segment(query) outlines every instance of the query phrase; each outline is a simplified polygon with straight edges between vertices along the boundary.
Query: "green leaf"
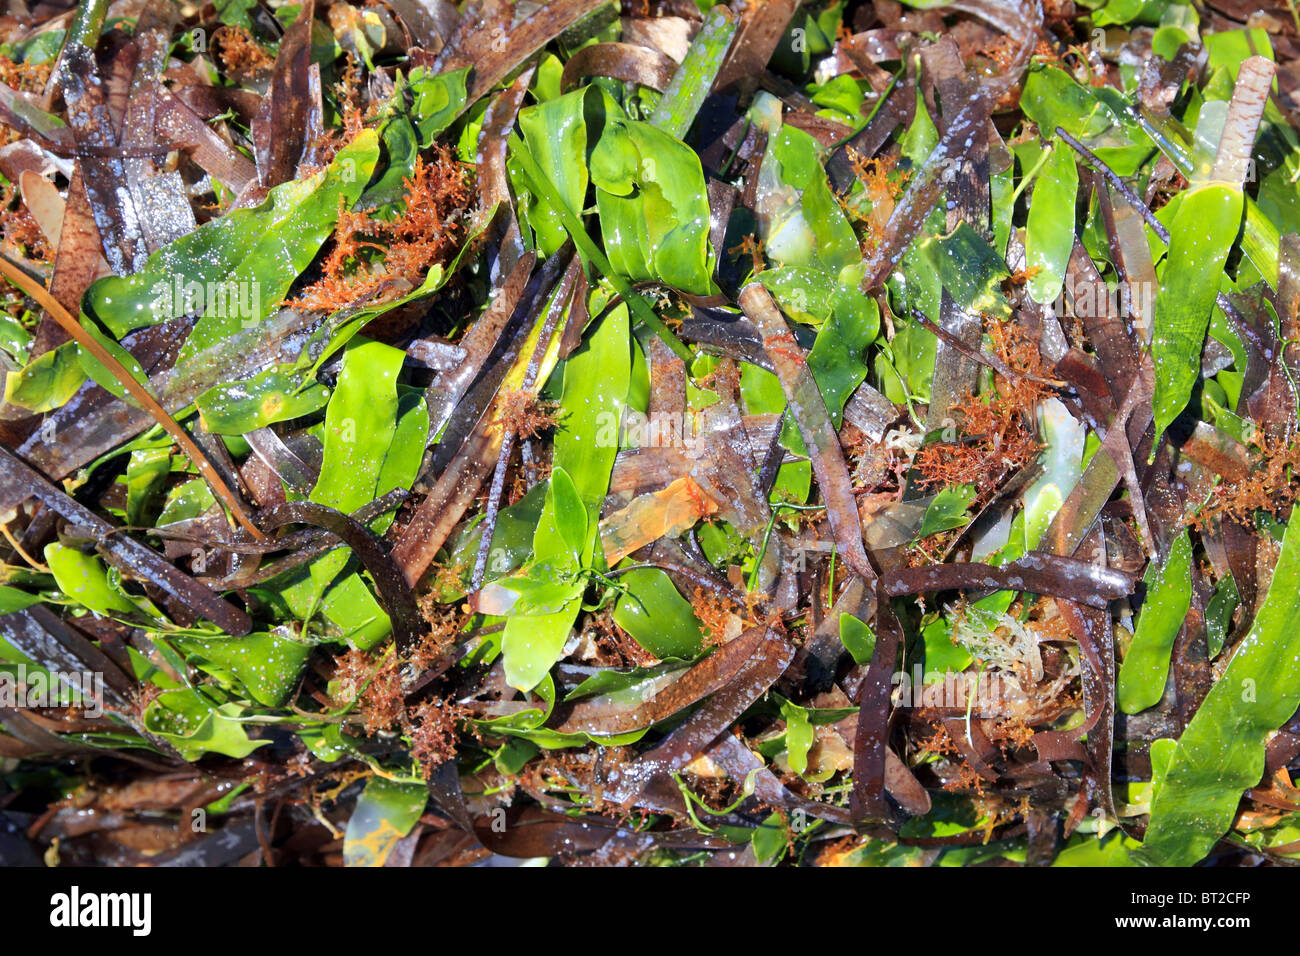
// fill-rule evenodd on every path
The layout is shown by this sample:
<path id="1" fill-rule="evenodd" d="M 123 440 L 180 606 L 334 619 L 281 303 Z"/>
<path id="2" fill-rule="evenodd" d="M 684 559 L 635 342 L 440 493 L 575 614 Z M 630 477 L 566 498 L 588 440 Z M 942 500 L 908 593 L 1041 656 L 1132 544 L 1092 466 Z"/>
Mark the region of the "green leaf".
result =
<path id="1" fill-rule="evenodd" d="M 1027 74 L 1021 91 L 1020 105 L 1025 114 L 1037 124 L 1043 135 L 1051 135 L 1058 126 L 1078 139 L 1121 176 L 1132 176 L 1154 149 L 1129 118 L 1122 96 L 1116 91 L 1082 86 L 1065 71 L 1056 67 L 1035 65 Z"/>
<path id="2" fill-rule="evenodd" d="M 0 585 L 0 616 L 25 609 L 42 602 L 42 598 L 38 595 L 30 594 L 21 590 L 5 585 Z"/>
<path id="3" fill-rule="evenodd" d="M 546 498 L 549 482 L 543 481 L 535 485 L 517 501 L 499 511 L 493 533 L 486 568 L 485 581 L 493 581 L 519 568 L 532 553 L 533 540 Z M 438 601 L 447 602 L 463 596 L 481 539 L 482 525 L 478 522 L 457 541 L 447 565 L 452 567 L 465 569 L 459 586 L 446 587 L 436 593 Z"/>
<path id="4" fill-rule="evenodd" d="M 1211 598 L 1207 605 L 1205 614 L 1207 633 L 1208 652 L 1211 659 L 1216 657 L 1223 649 L 1234 611 L 1240 602 L 1240 598 L 1235 581 L 1231 575 L 1227 575 L 1219 581 Z"/>
<path id="5" fill-rule="evenodd" d="M 946 485 L 932 500 L 924 515 L 918 537 L 923 538 L 941 531 L 962 527 L 968 522 L 967 510 L 976 497 L 976 488 L 972 485 Z"/>
<path id="6" fill-rule="evenodd" d="M 751 842 L 756 860 L 761 863 L 775 862 L 789 849 L 789 843 L 785 821 L 780 813 L 774 812 L 764 819 L 754 831 Z"/>
<path id="7" fill-rule="evenodd" d="M 1003 319 L 1010 319 L 1010 308 L 1000 286 L 1009 274 L 1005 261 L 965 220 L 950 233 L 925 239 L 919 245 L 921 258 L 939 278 L 943 288 L 947 289 L 956 303 L 970 314 L 989 313 Z"/>
<path id="8" fill-rule="evenodd" d="M 656 568 L 642 568 L 620 575 L 619 582 L 626 591 L 620 596 L 612 612 L 614 623 L 629 634 L 639 645 L 657 658 L 691 658 L 700 651 L 702 643 L 701 626 L 693 611 L 691 604 L 684 599 L 666 573 Z"/>
<path id="9" fill-rule="evenodd" d="M 240 435 L 274 423 L 307 415 L 324 407 L 329 398 L 329 390 L 315 381 L 304 383 L 301 376 L 283 368 L 273 367 L 243 381 L 217 384 L 197 397 L 195 403 L 207 431 L 217 434 Z"/>
<path id="10" fill-rule="evenodd" d="M 1134 714 L 1158 703 L 1164 692 L 1173 645 L 1190 607 L 1192 589 L 1190 577 L 1192 550 L 1189 534 L 1185 529 L 1174 541 L 1164 565 L 1149 564 L 1144 579 L 1146 595 L 1131 644 L 1120 666 L 1117 695 L 1120 708 L 1125 714 Z"/>
<path id="11" fill-rule="evenodd" d="M 588 130 L 586 116 L 588 109 L 588 87 L 520 111 L 519 125 L 530 154 L 550 178 L 553 185 L 570 210 L 579 211 L 584 209 L 589 180 L 587 166 Z M 554 254 L 563 243 L 567 234 L 559 213 L 546 198 L 524 191 L 520 198 L 525 220 L 535 233 L 537 246 L 544 255 Z"/>
<path id="12" fill-rule="evenodd" d="M 975 659 L 968 649 L 956 643 L 952 637 L 952 627 L 949 621 L 940 615 L 922 628 L 925 651 L 923 682 L 929 683 L 933 680 L 942 682 L 946 675 L 964 672 Z M 914 688 L 914 692 L 919 692 L 921 688 Z"/>
<path id="13" fill-rule="evenodd" d="M 1071 837 L 1052 862 L 1053 867 L 1130 867 L 1137 866 L 1129 852 L 1137 849 L 1140 844 L 1120 831 L 1114 830 L 1103 837 L 1098 838 L 1090 834 L 1077 834 Z"/>
<path id="14" fill-rule="evenodd" d="M 586 507 L 568 473 L 560 466 L 552 471 L 549 493 L 553 498 L 553 512 L 557 529 L 564 542 L 579 560 L 585 550 L 587 542 L 587 514 Z"/>
<path id="15" fill-rule="evenodd" d="M 841 614 L 839 621 L 839 634 L 842 643 L 857 665 L 869 665 L 874 649 L 876 637 L 870 626 L 851 614 Z"/>
<path id="16" fill-rule="evenodd" d="M 880 328 L 879 307 L 874 299 L 861 296 L 856 290 L 841 287 L 834 293 L 834 307 L 830 318 L 820 330 L 808 355 L 808 363 L 835 426 L 840 428 L 844 405 L 866 378 L 868 370 L 865 358 L 867 348 L 876 338 Z"/>
<path id="17" fill-rule="evenodd" d="M 46 412 L 64 405 L 72 397 L 85 381 L 87 376 L 80 362 L 80 349 L 75 342 L 67 342 L 45 352 L 20 369 L 12 372 L 5 377 L 4 399 L 8 402 L 36 413 Z"/>
<path id="18" fill-rule="evenodd" d="M 546 568 L 534 565 L 529 576 L 520 576 L 503 579 L 500 585 L 520 595 L 511 613 L 517 616 L 552 614 L 562 611 L 565 607 L 580 597 L 584 589 L 581 583 Z"/>
<path id="19" fill-rule="evenodd" d="M 633 706 L 643 703 L 645 698 L 640 696 L 644 690 L 652 695 L 665 686 L 665 678 L 687 670 L 692 665 L 689 660 L 669 659 L 653 666 L 623 669 L 615 668 L 600 668 L 565 696 L 565 702 L 598 696 L 610 697 L 614 703 L 625 701 Z"/>
<path id="20" fill-rule="evenodd" d="M 465 108 L 467 96 L 466 83 L 469 67 L 439 74 L 420 66 L 412 70 L 408 78 L 398 74 L 393 95 L 385 106 L 379 135 L 387 158 L 387 166 L 375 182 L 369 186 L 357 201 L 356 208 L 362 210 L 380 210 L 382 214 L 397 214 L 406 192 L 405 182 L 411 177 L 419 150 L 430 146 L 438 134 L 444 131 Z"/>
<path id="21" fill-rule="evenodd" d="M 781 707 L 781 716 L 786 722 L 785 740 L 787 751 L 787 758 L 791 768 L 803 776 L 808 770 L 808 753 L 814 741 L 815 736 L 813 727 L 806 709 L 786 700 Z"/>
<path id="22" fill-rule="evenodd" d="M 1157 439 L 1185 408 L 1200 373 L 1200 358 L 1227 257 L 1240 229 L 1243 201 L 1241 190 L 1229 185 L 1214 183 L 1193 188 L 1184 193 L 1170 228 L 1170 246 L 1156 300 L 1151 350 L 1155 370 L 1154 407 Z"/>
<path id="23" fill-rule="evenodd" d="M 368 781 L 349 820 L 344 837 L 344 865 L 351 867 L 379 867 L 383 865 L 397 841 L 408 834 L 423 813 L 428 799 L 428 790 L 423 784 L 395 782 L 373 775 Z"/>
<path id="24" fill-rule="evenodd" d="M 153 253 L 139 272 L 129 276 L 111 276 L 99 280 L 87 290 L 82 306 L 119 339 L 129 331 L 194 313 L 202 316 L 181 351 L 181 363 L 241 328 L 260 324 L 279 305 L 295 279 L 307 268 L 334 227 L 340 208 L 350 208 L 374 170 L 379 154 L 377 133 L 367 129 L 336 155 L 330 167 L 307 179 L 290 181 L 273 188 L 260 207 L 236 210 L 197 229 Z"/>
<path id="25" fill-rule="evenodd" d="M 237 718 L 242 714 L 238 706 L 230 703 L 217 705 L 190 688 L 180 688 L 163 692 L 150 703 L 143 716 L 143 724 L 150 731 L 171 743 L 186 761 L 196 761 L 207 752 L 242 759 L 270 741 L 252 741 Z"/>
<path id="26" fill-rule="evenodd" d="M 1247 635 L 1180 738 L 1160 788 L 1153 797 L 1150 821 L 1139 857 L 1145 864 L 1187 866 L 1204 857 L 1230 828 L 1243 792 L 1258 783 L 1264 771 L 1266 739 L 1300 707 L 1300 598 L 1300 512 L 1295 513 L 1288 524 L 1268 593 Z"/>
<path id="27" fill-rule="evenodd" d="M 770 139 L 760 172 L 761 184 L 772 190 L 772 197 L 762 208 L 771 212 L 763 234 L 766 255 L 776 264 L 807 267 L 830 274 L 838 280 L 844 270 L 858 267 L 861 262 L 861 253 L 857 238 L 830 190 L 821 156 L 822 148 L 809 134 L 792 126 L 783 125 L 778 135 Z"/>
<path id="28" fill-rule="evenodd" d="M 252 700 L 262 706 L 275 707 L 284 705 L 292 694 L 312 649 L 310 645 L 287 639 L 272 633 L 255 633 L 237 638 L 202 639 L 198 638 L 177 638 L 174 643 L 183 653 L 195 655 L 232 674 L 243 686 Z"/>
<path id="29" fill-rule="evenodd" d="M 128 525 L 146 524 L 146 514 L 153 499 L 170 473 L 172 466 L 171 447 L 164 448 L 140 449 L 131 453 L 126 472 L 127 496 L 126 516 Z"/>
<path id="30" fill-rule="evenodd" d="M 414 100 L 411 110 L 419 135 L 419 141 L 422 148 L 431 145 L 435 137 L 448 128 L 465 107 L 467 98 L 467 79 L 471 68 L 467 67 L 440 73 L 419 65 L 411 71 L 408 83 L 414 96 Z"/>
<path id="31" fill-rule="evenodd" d="M 311 500 L 349 513 L 399 486 L 407 487 L 414 478 L 413 458 L 417 469 L 423 443 L 412 455 L 410 447 L 395 448 L 395 437 L 399 420 L 399 399 L 396 382 L 405 358 L 404 351 L 373 340 L 356 338 L 346 348 L 337 386 L 326 410 L 324 450 L 320 477 L 310 496 Z M 404 467 L 384 480 L 385 466 L 392 452 L 403 453 Z"/>
<path id="32" fill-rule="evenodd" d="M 713 291 L 708 251 L 709 209 L 702 167 L 698 155 L 678 139 L 647 123 L 617 118 L 607 105 L 606 125 L 593 151 L 590 167 L 607 255 L 612 269 L 634 281 L 657 280 L 688 293 L 706 295 Z"/>
<path id="33" fill-rule="evenodd" d="M 135 604 L 109 582 L 106 566 L 97 556 L 83 553 L 53 541 L 44 548 L 44 557 L 61 591 L 96 614 L 105 615 L 120 613 L 130 614 L 138 610 Z"/>
<path id="34" fill-rule="evenodd" d="M 586 512 L 587 536 L 577 557 L 581 567 L 589 567 L 594 552 L 600 507 L 607 493 L 617 448 L 616 443 L 599 440 L 607 421 L 621 421 L 632 369 L 628 310 L 620 304 L 603 319 L 586 342 L 566 363 L 559 418 L 560 426 L 555 436 L 553 469 L 566 472 Z M 559 659 L 581 604 L 581 584 L 560 610 L 537 614 L 516 613 L 508 618 L 501 644 L 507 683 L 520 690 L 529 691 L 545 678 L 551 666 Z M 565 568 L 575 557 L 557 526 L 556 496 L 549 493 L 534 538 L 534 566 Z"/>
<path id="35" fill-rule="evenodd" d="M 162 526 L 199 517 L 215 504 L 215 499 L 207 483 L 202 478 L 195 478 L 177 485 L 168 492 L 162 511 L 157 520 L 157 525 Z"/>
<path id="36" fill-rule="evenodd" d="M 253 27 L 249 14 L 251 10 L 256 9 L 258 5 L 256 0 L 213 0 L 213 5 L 219 19 L 223 24 L 240 27 L 251 32 Z"/>
<path id="37" fill-rule="evenodd" d="M 1078 187 L 1078 175 L 1074 152 L 1057 138 L 1053 138 L 1050 153 L 1038 173 L 1028 211 L 1025 242 L 1026 266 L 1040 270 L 1029 281 L 1028 288 L 1033 299 L 1040 304 L 1052 303 L 1060 294 L 1075 239 L 1075 205 Z"/>
<path id="38" fill-rule="evenodd" d="M 417 391 L 400 395 L 396 382 L 406 356 L 401 350 L 365 338 L 355 338 L 347 345 L 338 382 L 326 410 L 322 471 L 309 499 L 349 513 L 396 488 L 409 488 L 418 470 L 428 432 L 428 416 L 422 396 Z M 348 639 L 365 650 L 391 633 L 390 621 L 357 571 L 348 549 L 338 549 L 311 562 L 307 573 L 278 588 L 293 614 L 304 619 L 318 609 Z M 391 511 L 374 519 L 369 527 L 381 534 L 394 520 Z"/>

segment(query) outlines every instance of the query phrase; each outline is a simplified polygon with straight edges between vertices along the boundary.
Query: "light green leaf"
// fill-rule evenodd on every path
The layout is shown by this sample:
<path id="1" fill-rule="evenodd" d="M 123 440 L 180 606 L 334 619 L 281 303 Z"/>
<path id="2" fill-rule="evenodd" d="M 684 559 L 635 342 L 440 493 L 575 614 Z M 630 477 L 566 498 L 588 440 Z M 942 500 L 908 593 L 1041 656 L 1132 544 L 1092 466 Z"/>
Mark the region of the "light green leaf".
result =
<path id="1" fill-rule="evenodd" d="M 806 774 L 808 767 L 808 753 L 814 741 L 814 730 L 806 709 L 786 700 L 781 707 L 781 716 L 786 722 L 785 740 L 787 751 L 787 758 L 791 768 L 801 775 Z"/>
<path id="2" fill-rule="evenodd" d="M 553 512 L 557 529 L 563 541 L 576 557 L 581 556 L 586 548 L 587 540 L 587 514 L 586 507 L 568 473 L 561 467 L 557 467 L 552 472 L 549 492 L 554 502 Z"/>
<path id="3" fill-rule="evenodd" d="M 49 411 L 66 404 L 86 380 L 86 374 L 81 365 L 78 346 L 73 342 L 66 342 L 41 354 L 21 369 L 9 373 L 5 379 L 4 397 L 7 402 L 37 413 Z"/>
<path id="4" fill-rule="evenodd" d="M 1134 638 L 1119 668 L 1117 699 L 1123 713 L 1134 714 L 1158 703 L 1164 692 L 1173 645 L 1190 607 L 1192 590 L 1190 574 L 1192 550 L 1188 533 L 1185 529 L 1174 541 L 1163 567 L 1151 562 L 1144 577 L 1146 596 L 1138 618 Z"/>
<path id="5" fill-rule="evenodd" d="M 298 275 L 305 270 L 333 229 L 340 208 L 350 208 L 371 175 L 379 155 L 377 133 L 367 129 L 337 155 L 328 168 L 306 179 L 287 182 L 273 188 L 265 201 L 257 208 L 236 210 L 197 229 L 150 255 L 141 271 L 129 276 L 109 276 L 94 283 L 84 296 L 83 307 L 119 339 L 131 330 L 197 312 L 201 317 L 181 351 L 181 363 L 241 328 L 259 324 L 277 307 Z"/>
<path id="6" fill-rule="evenodd" d="M 613 108 L 606 106 L 606 124 L 591 156 L 591 171 L 606 251 L 612 269 L 634 281 L 656 280 L 689 293 L 705 295 L 713 291 L 708 250 L 710 214 L 702 168 L 697 154 L 679 140 L 649 124 L 615 117 Z"/>
<path id="7" fill-rule="evenodd" d="M 1151 816 L 1139 858 L 1144 864 L 1188 866 L 1204 857 L 1231 826 L 1244 790 L 1260 782 L 1264 769 L 1266 739 L 1294 713 L 1300 703 L 1300 607 L 1300 514 L 1298 510 L 1289 522 L 1267 595 L 1252 625 L 1221 677 L 1212 687 L 1179 741 L 1163 780 L 1153 799 Z"/>
<path id="8" fill-rule="evenodd" d="M 666 573 L 656 568 L 642 568 L 620 575 L 619 582 L 626 590 L 619 598 L 612 612 L 613 622 L 631 636 L 641 647 L 660 659 L 675 657 L 688 658 L 698 653 L 702 642 L 701 626 L 689 603 L 683 598 Z"/>
<path id="9" fill-rule="evenodd" d="M 270 741 L 251 741 L 237 717 L 242 713 L 238 706 L 230 703 L 217 705 L 190 688 L 179 688 L 163 692 L 150 703 L 143 716 L 143 724 L 150 731 L 171 743 L 186 761 L 196 761 L 206 753 L 214 753 L 241 759 Z"/>
<path id="10" fill-rule="evenodd" d="M 926 510 L 918 535 L 919 539 L 943 531 L 961 527 L 968 522 L 967 510 L 976 497 L 976 490 L 974 485 L 946 485 L 934 498 Z"/>
<path id="11" fill-rule="evenodd" d="M 44 550 L 44 557 L 60 589 L 71 598 L 97 614 L 130 614 L 138 610 L 135 604 L 109 582 L 107 569 L 99 557 L 54 542 L 47 545 Z"/>
<path id="12" fill-rule="evenodd" d="M 1170 228 L 1170 246 L 1156 300 L 1151 349 L 1155 372 L 1154 405 L 1157 439 L 1183 411 L 1200 374 L 1200 358 L 1226 260 L 1240 229 L 1243 201 L 1241 189 L 1225 184 L 1207 184 L 1185 192 Z"/>
<path id="13" fill-rule="evenodd" d="M 1030 279 L 1028 286 L 1031 295 L 1036 302 L 1046 304 L 1053 302 L 1060 294 L 1075 239 L 1075 205 L 1078 187 L 1078 174 L 1074 152 L 1058 139 L 1052 138 L 1051 152 L 1042 166 L 1034 183 L 1026 227 L 1025 252 L 1027 268 L 1040 270 Z"/>
<path id="14" fill-rule="evenodd" d="M 271 424 L 307 415 L 322 408 L 330 398 L 328 389 L 316 382 L 302 383 L 301 377 L 281 368 L 269 368 L 244 381 L 221 383 L 207 390 L 196 398 L 195 403 L 207 431 L 217 434 L 241 435 Z"/>

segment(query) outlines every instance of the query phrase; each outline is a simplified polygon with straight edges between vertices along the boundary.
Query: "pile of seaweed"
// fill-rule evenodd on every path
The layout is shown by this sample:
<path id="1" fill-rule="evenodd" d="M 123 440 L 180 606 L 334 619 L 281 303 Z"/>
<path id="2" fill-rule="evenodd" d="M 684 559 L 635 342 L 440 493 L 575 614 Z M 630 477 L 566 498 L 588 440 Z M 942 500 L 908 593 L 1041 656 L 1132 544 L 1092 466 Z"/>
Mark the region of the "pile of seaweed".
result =
<path id="1" fill-rule="evenodd" d="M 746 0 L 281 2 L 272 0 L 13 0 L 0 22 L 0 135 L 0 863 L 457 866 L 538 860 L 585 865 L 1250 865 L 1294 862 L 1300 850 L 1300 796 L 1289 771 L 1300 754 L 1300 449 L 1296 436 L 1300 373 L 1300 19 L 1293 4 L 1159 0 Z"/>

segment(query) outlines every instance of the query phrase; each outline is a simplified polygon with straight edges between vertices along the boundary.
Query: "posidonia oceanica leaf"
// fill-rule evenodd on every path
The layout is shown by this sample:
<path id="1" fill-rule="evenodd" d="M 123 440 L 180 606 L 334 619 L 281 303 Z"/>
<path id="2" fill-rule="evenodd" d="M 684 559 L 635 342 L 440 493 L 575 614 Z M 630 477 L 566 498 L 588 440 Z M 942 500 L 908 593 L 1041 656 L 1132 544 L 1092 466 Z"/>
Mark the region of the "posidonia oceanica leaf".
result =
<path id="1" fill-rule="evenodd" d="M 1027 218 L 1025 240 L 1025 259 L 1028 270 L 1038 270 L 1029 281 L 1028 288 L 1033 299 L 1040 304 L 1052 303 L 1060 294 L 1075 239 L 1075 205 L 1078 188 L 1078 174 L 1075 153 L 1055 137 L 1049 147 L 1050 152 L 1039 171 L 1033 186 L 1033 195 Z"/>
<path id="2" fill-rule="evenodd" d="M 1124 713 L 1133 714 L 1155 705 L 1163 696 L 1174 642 L 1190 608 L 1192 589 L 1190 574 L 1193 548 L 1186 530 L 1174 540 L 1163 567 L 1152 561 L 1144 577 L 1146 596 L 1138 617 L 1135 634 L 1119 670 L 1117 700 Z"/>
<path id="3" fill-rule="evenodd" d="M 1200 358 L 1227 257 L 1240 230 L 1243 200 L 1240 188 L 1216 183 L 1193 188 L 1184 195 L 1170 227 L 1170 246 L 1157 296 L 1151 349 L 1155 373 L 1153 402 L 1157 439 L 1185 408 L 1200 373 Z"/>
<path id="4" fill-rule="evenodd" d="M 428 788 L 420 783 L 405 783 L 372 776 L 367 782 L 348 823 L 344 836 L 344 865 L 354 867 L 382 867 L 397 841 L 408 834 L 423 812 L 429 796 Z"/>
<path id="5" fill-rule="evenodd" d="M 1292 715 L 1300 704 L 1300 575 L 1300 514 L 1297 510 L 1288 523 L 1268 593 L 1252 625 L 1221 677 L 1212 687 L 1179 740 L 1163 780 L 1153 799 L 1150 820 L 1138 858 L 1143 864 L 1185 866 L 1202 859 L 1231 827 L 1242 793 L 1259 782 L 1264 772 L 1266 739 Z"/>
<path id="6" fill-rule="evenodd" d="M 737 29 L 738 20 L 727 6 L 718 4 L 709 11 L 685 58 L 673 76 L 671 83 L 648 121 L 679 140 L 685 138 L 698 111 L 711 90 Z"/>

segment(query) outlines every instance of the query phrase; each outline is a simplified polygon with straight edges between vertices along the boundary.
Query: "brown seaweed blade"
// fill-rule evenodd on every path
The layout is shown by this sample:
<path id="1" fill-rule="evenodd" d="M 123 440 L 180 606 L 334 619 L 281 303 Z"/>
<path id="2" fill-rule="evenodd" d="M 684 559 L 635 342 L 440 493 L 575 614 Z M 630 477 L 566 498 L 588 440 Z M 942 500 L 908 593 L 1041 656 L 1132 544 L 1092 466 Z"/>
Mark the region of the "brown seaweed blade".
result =
<path id="1" fill-rule="evenodd" d="M 511 24 L 512 5 L 498 1 L 474 5 L 463 15 L 457 30 L 436 64 L 437 70 L 444 71 L 467 65 L 475 67 L 466 105 L 473 104 L 541 48 L 603 5 L 602 0 L 553 0 L 517 24 Z"/>
<path id="2" fill-rule="evenodd" d="M 655 779 L 678 771 L 719 737 L 735 719 L 777 681 L 794 656 L 793 646 L 769 628 L 755 628 L 759 635 L 733 681 L 717 691 L 688 719 L 652 750 L 614 771 L 606 789 L 607 798 L 618 803 L 634 800 Z"/>
<path id="3" fill-rule="evenodd" d="M 876 573 L 868 560 L 862 540 L 861 525 L 851 482 L 840 444 L 822 397 L 804 356 L 770 294 L 759 284 L 751 283 L 740 292 L 740 304 L 759 331 L 767 354 L 786 394 L 792 416 L 808 449 L 817 483 L 826 504 L 831 528 L 841 556 L 852 571 L 872 582 Z"/>
<path id="4" fill-rule="evenodd" d="M 270 88 L 253 131 L 258 172 L 258 185 L 263 191 L 293 178 L 305 146 L 306 114 L 309 107 L 308 87 L 312 50 L 311 32 L 315 11 L 315 0 L 305 0 L 298 15 L 281 40 L 276 59 Z"/>
<path id="5" fill-rule="evenodd" d="M 675 61 L 664 53 L 634 44 L 613 42 L 596 44 L 582 49 L 565 64 L 561 79 L 561 88 L 566 92 L 588 77 L 601 76 L 637 84 L 661 92 L 666 90 L 677 68 Z"/>
<path id="6" fill-rule="evenodd" d="M 954 589 L 1015 590 L 1065 598 L 1090 607 L 1106 609 L 1110 602 L 1131 594 L 1135 583 L 1130 576 L 1107 568 L 1100 568 L 1091 562 L 1045 553 L 1035 552 L 1007 565 L 995 566 L 975 562 L 942 564 L 891 570 L 881 577 L 881 589 L 892 597 Z"/>
<path id="7" fill-rule="evenodd" d="M 408 585 L 386 550 L 371 531 L 354 518 L 329 507 L 311 502 L 289 502 L 264 511 L 259 519 L 268 530 L 274 530 L 292 523 L 305 524 L 324 529 L 345 543 L 353 552 L 371 576 L 384 608 L 392 621 L 394 641 L 400 652 L 407 653 L 414 647 L 424 630 L 424 623 Z"/>
<path id="8" fill-rule="evenodd" d="M 645 702 L 630 707 L 601 696 L 582 700 L 570 705 L 560 722 L 553 726 L 560 733 L 583 733 L 599 735 L 613 735 L 648 726 L 668 718 L 734 680 L 765 638 L 765 632 L 756 628 L 744 633 L 716 650 L 687 670 Z"/>
<path id="9" fill-rule="evenodd" d="M 96 0 L 82 5 L 73 23 L 60 60 L 60 75 L 69 123 L 74 133 L 86 195 L 103 242 L 103 253 L 115 274 L 123 275 L 139 271 L 149 251 L 139 225 L 139 215 L 130 191 L 125 163 L 121 156 L 112 156 L 119 144 L 94 52 L 107 10 L 107 0 Z M 119 57 L 130 57 L 130 52 L 123 47 Z"/>
<path id="10" fill-rule="evenodd" d="M 850 807 L 855 820 L 889 821 L 895 815 L 885 796 L 891 710 L 891 694 L 899 650 L 903 639 L 902 629 L 893 608 L 877 582 L 875 628 L 877 636 L 870 663 L 858 692 L 859 715 L 853 745 L 854 758 L 852 776 L 853 785 Z"/>

